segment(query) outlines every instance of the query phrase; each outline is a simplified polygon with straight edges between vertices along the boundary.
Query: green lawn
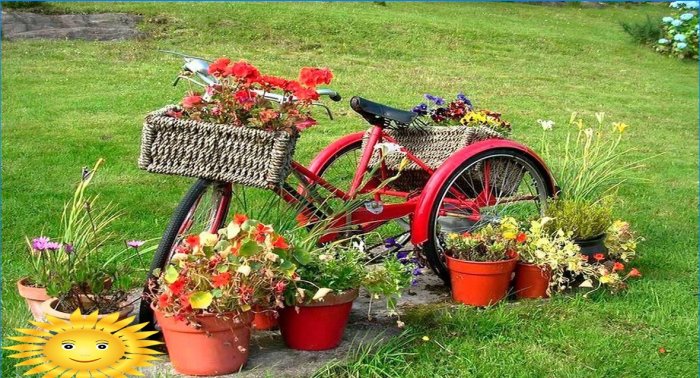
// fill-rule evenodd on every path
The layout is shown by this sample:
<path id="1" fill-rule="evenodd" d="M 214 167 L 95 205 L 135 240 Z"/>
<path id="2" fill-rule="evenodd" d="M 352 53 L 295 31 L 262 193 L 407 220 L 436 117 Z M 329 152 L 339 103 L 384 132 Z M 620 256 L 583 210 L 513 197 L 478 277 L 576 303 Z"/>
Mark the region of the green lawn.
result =
<path id="1" fill-rule="evenodd" d="M 629 220 L 645 237 L 637 264 L 644 276 L 621 295 L 565 296 L 542 302 L 508 304 L 485 310 L 426 308 L 412 311 L 405 319 L 410 334 L 395 341 L 401 348 L 382 347 L 373 358 L 362 357 L 339 371 L 358 375 L 371 366 L 406 376 L 692 377 L 698 374 L 698 65 L 668 58 L 631 42 L 619 26 L 622 21 L 643 21 L 647 15 L 660 18 L 668 12 L 663 4 L 593 8 L 570 5 L 560 7 L 519 4 L 437 4 L 391 3 L 386 7 L 368 3 L 261 4 L 120 3 L 114 4 L 64 3 L 53 6 L 82 11 L 120 11 L 144 14 L 144 40 L 123 42 L 41 41 L 2 42 L 2 314 L 3 338 L 15 327 L 26 326 L 27 312 L 16 291 L 15 281 L 24 274 L 27 264 L 24 236 L 55 232 L 63 201 L 67 199 L 82 167 L 104 156 L 107 163 L 95 185 L 105 200 L 114 201 L 128 212 L 116 225 L 128 238 L 157 238 L 163 231 L 170 214 L 192 180 L 149 174 L 136 169 L 143 114 L 178 99 L 185 88 L 170 86 L 179 66 L 178 59 L 155 51 L 170 48 L 209 57 L 246 58 L 265 71 L 292 76 L 305 65 L 329 66 L 337 76 L 332 86 L 348 100 L 353 94 L 408 109 L 426 92 L 448 95 L 464 90 L 478 106 L 500 111 L 514 124 L 514 138 L 535 144 L 540 134 L 537 118 L 554 119 L 561 135 L 571 112 L 606 112 L 608 119 L 629 123 L 627 146 L 638 146 L 637 158 L 659 154 L 639 173 L 646 180 L 623 187 L 618 215 Z M 367 127 L 345 102 L 330 104 L 338 119 L 306 131 L 298 149 L 297 158 L 307 163 L 324 145 L 341 136 Z M 11 364 L 3 357 L 3 376 L 15 374 Z"/>

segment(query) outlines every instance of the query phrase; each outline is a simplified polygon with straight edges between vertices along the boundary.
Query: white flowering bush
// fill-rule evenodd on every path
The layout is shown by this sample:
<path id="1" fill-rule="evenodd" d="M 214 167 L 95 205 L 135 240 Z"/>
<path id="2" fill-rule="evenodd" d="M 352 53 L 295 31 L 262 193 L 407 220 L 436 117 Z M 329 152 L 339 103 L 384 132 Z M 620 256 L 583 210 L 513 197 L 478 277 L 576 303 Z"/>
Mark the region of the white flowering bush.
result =
<path id="1" fill-rule="evenodd" d="M 659 39 L 656 46 L 656 50 L 665 53 L 676 56 L 680 58 L 687 58 L 698 59 L 698 1 L 677 1 L 670 3 L 670 7 L 675 9 L 674 14 L 663 18 L 663 37 Z"/>

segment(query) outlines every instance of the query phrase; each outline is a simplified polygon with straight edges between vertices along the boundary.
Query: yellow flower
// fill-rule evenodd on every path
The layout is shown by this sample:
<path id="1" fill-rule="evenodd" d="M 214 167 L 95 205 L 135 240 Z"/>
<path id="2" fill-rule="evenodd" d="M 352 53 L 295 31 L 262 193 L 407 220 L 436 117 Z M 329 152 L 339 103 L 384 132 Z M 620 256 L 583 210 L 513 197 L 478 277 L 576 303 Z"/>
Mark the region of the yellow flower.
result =
<path id="1" fill-rule="evenodd" d="M 618 132 L 623 133 L 626 128 L 630 126 L 626 124 L 620 122 L 616 122 L 612 124 L 614 125 L 613 126 Z"/>
<path id="2" fill-rule="evenodd" d="M 604 284 L 612 282 L 612 279 L 610 275 L 604 275 L 599 278 L 599 282 L 602 284 Z"/>
<path id="3" fill-rule="evenodd" d="M 516 238 L 516 233 L 512 231 L 504 231 L 502 235 L 505 239 L 512 240 Z"/>
<path id="4" fill-rule="evenodd" d="M 431 339 L 427 336 L 423 336 L 422 339 L 422 340 L 427 342 L 428 341 Z"/>
<path id="5" fill-rule="evenodd" d="M 218 235 L 205 231 L 199 234 L 200 241 L 203 246 L 215 246 L 218 241 Z"/>

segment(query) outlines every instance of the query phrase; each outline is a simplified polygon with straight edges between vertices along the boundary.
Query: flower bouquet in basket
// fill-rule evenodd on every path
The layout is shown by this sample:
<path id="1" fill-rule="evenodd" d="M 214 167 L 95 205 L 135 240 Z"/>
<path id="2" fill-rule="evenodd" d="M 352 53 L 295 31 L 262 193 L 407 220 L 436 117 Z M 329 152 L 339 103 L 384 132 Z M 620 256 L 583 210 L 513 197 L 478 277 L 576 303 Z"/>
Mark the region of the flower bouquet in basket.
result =
<path id="1" fill-rule="evenodd" d="M 175 369 L 180 373 L 194 375 L 212 375 L 236 372 L 245 364 L 249 351 L 250 329 L 255 309 L 272 310 L 283 306 L 283 294 L 286 287 L 295 275 L 296 267 L 291 258 L 289 247 L 283 237 L 275 232 L 271 226 L 237 215 L 227 227 L 219 231 L 218 235 L 207 232 L 188 236 L 176 250 L 170 263 L 163 272 L 157 272 L 158 280 L 152 288 L 153 306 L 158 324 L 162 329 L 169 355 Z"/>
<path id="2" fill-rule="evenodd" d="M 216 83 L 205 88 L 204 93 L 190 91 L 178 106 L 169 106 L 149 114 L 144 124 L 139 164 L 141 168 L 151 172 L 206 178 L 264 188 L 276 187 L 286 178 L 299 132 L 317 122 L 311 117 L 310 104 L 319 98 L 315 86 L 330 83 L 333 77 L 331 70 L 307 67 L 301 69 L 298 80 L 292 80 L 261 74 L 257 68 L 245 61 L 233 62 L 226 58 L 219 58 L 209 66 L 209 73 L 216 79 Z M 271 100 L 270 93 L 276 93 L 282 96 L 280 102 Z"/>

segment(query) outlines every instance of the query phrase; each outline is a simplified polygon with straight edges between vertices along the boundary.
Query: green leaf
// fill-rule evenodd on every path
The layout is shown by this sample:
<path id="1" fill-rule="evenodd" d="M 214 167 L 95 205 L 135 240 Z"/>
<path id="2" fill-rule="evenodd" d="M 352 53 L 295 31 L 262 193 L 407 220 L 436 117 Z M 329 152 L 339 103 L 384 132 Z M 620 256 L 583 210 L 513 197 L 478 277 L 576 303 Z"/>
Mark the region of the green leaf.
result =
<path id="1" fill-rule="evenodd" d="M 239 251 L 239 256 L 244 257 L 249 257 L 254 255 L 260 250 L 260 246 L 253 240 L 248 240 L 242 245 Z"/>
<path id="2" fill-rule="evenodd" d="M 223 273 L 227 271 L 229 267 L 228 265 L 224 264 L 217 266 L 217 272 L 219 273 Z"/>
<path id="3" fill-rule="evenodd" d="M 189 300 L 192 308 L 195 309 L 205 309 L 209 307 L 213 300 L 213 296 L 211 292 L 195 292 L 190 296 Z"/>
<path id="4" fill-rule="evenodd" d="M 217 288 L 217 289 L 212 290 L 213 297 L 216 298 L 221 298 L 223 296 L 223 292 L 222 290 Z"/>
<path id="5" fill-rule="evenodd" d="M 153 277 L 159 277 L 161 274 L 161 268 L 155 268 L 152 272 Z"/>
<path id="6" fill-rule="evenodd" d="M 311 255 L 306 251 L 301 249 L 298 249 L 294 250 L 293 255 L 294 259 L 301 265 L 305 265 L 311 262 L 312 260 Z"/>
<path id="7" fill-rule="evenodd" d="M 166 269 L 165 276 L 164 274 L 164 279 L 166 283 L 170 284 L 176 281 L 178 277 L 179 273 L 173 265 L 169 265 Z"/>
<path id="8" fill-rule="evenodd" d="M 226 249 L 226 248 L 230 246 L 230 244 L 228 241 L 224 240 L 220 240 L 214 247 L 216 251 L 222 251 Z"/>

